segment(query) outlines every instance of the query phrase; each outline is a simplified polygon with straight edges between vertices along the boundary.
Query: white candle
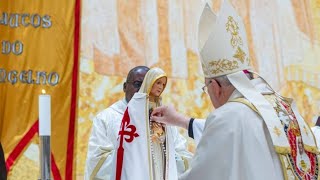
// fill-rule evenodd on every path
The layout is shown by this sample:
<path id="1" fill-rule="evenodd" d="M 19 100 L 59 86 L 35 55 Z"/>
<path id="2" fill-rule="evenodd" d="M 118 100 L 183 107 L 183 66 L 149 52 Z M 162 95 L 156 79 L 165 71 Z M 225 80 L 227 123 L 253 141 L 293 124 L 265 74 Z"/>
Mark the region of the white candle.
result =
<path id="1" fill-rule="evenodd" d="M 41 94 L 43 95 L 39 95 L 39 135 L 42 136 L 50 136 L 51 134 L 51 96 L 46 94 Z"/>

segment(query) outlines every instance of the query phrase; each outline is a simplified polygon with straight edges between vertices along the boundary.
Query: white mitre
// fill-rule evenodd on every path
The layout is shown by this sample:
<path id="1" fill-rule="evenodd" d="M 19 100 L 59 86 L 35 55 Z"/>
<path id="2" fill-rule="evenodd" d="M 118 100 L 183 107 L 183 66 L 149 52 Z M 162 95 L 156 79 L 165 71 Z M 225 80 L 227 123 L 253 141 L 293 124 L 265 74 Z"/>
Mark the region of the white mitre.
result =
<path id="1" fill-rule="evenodd" d="M 200 21 L 199 26 L 199 50 L 201 57 L 202 62 L 202 66 L 204 73 L 205 77 L 210 78 L 216 77 L 236 72 L 243 70 L 247 70 L 251 69 L 249 62 L 249 53 L 248 46 L 244 24 L 242 23 L 242 19 L 236 13 L 232 7 L 227 1 L 225 1 L 218 17 L 214 14 L 208 4 L 205 5 Z"/>
<path id="2" fill-rule="evenodd" d="M 276 152 L 283 154 L 290 153 L 290 146 L 282 125 L 275 111 L 270 103 L 258 92 L 244 73 L 243 70 L 251 70 L 249 59 L 249 52 L 246 34 L 245 27 L 241 18 L 227 0 L 222 3 L 222 7 L 218 15 L 214 14 L 214 13 L 208 4 L 205 5 L 199 23 L 199 30 L 198 34 L 199 40 L 199 49 L 203 71 L 206 78 L 213 78 L 226 75 L 235 88 L 256 107 L 266 124 L 270 133 L 273 144 L 275 148 Z"/>

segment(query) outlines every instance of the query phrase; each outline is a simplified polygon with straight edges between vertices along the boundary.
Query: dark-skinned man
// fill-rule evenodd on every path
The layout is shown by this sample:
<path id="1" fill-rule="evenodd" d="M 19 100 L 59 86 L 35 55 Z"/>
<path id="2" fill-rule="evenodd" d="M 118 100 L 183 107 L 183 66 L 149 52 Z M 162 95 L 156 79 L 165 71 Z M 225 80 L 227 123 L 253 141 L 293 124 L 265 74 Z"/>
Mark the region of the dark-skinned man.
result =
<path id="1" fill-rule="evenodd" d="M 96 179 L 94 178 L 100 179 L 109 180 L 112 169 L 112 163 L 115 146 L 117 143 L 118 132 L 124 112 L 127 106 L 127 104 L 131 99 L 135 93 L 139 90 L 142 83 L 145 75 L 149 69 L 148 67 L 144 66 L 137 66 L 130 70 L 127 76 L 126 82 L 124 82 L 123 86 L 123 90 L 125 94 L 125 98 L 121 99 L 99 113 L 97 115 L 93 120 L 92 129 L 88 144 L 87 161 L 86 159 L 85 179 L 87 180 Z"/>
<path id="2" fill-rule="evenodd" d="M 125 93 L 125 98 L 116 102 L 106 109 L 101 112 L 94 118 L 92 132 L 89 140 L 85 176 L 86 180 L 91 179 L 110 180 L 111 175 L 115 173 L 114 167 L 116 152 L 115 147 L 117 147 L 118 142 L 117 142 L 120 125 L 128 103 L 136 92 L 140 89 L 142 83 L 145 75 L 150 68 L 143 66 L 138 66 L 129 71 L 126 81 L 123 85 L 123 90 Z M 185 172 L 191 159 L 191 153 L 187 151 L 186 139 L 178 133 L 178 129 L 174 128 L 177 135 L 173 136 L 173 139 L 175 151 L 175 160 L 177 164 L 177 168 L 178 174 Z M 137 156 L 144 156 L 147 154 L 137 154 Z M 137 179 L 134 177 L 130 177 L 128 178 Z M 135 167 L 139 169 L 143 167 Z"/>

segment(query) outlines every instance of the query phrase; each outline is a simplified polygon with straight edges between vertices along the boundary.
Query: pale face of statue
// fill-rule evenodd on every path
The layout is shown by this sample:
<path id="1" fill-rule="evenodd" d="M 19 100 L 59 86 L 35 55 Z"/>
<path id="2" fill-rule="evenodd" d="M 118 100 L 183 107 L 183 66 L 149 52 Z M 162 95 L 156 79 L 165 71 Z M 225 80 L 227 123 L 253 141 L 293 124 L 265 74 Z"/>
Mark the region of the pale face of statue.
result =
<path id="1" fill-rule="evenodd" d="M 162 77 L 158 79 L 157 79 L 153 85 L 151 90 L 150 92 L 150 96 L 159 97 L 163 91 L 165 87 L 167 80 L 167 78 L 166 77 Z"/>

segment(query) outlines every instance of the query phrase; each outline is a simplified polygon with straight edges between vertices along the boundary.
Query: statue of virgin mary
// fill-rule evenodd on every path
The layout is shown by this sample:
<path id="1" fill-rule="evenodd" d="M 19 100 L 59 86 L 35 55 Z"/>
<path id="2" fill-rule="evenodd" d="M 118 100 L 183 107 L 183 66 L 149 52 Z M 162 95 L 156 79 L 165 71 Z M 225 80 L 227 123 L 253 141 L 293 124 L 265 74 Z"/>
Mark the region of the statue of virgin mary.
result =
<path id="1" fill-rule="evenodd" d="M 179 133 L 176 127 L 167 126 L 159 123 L 150 121 L 150 114 L 154 108 L 160 106 L 162 102 L 161 96 L 167 84 L 167 75 L 161 68 L 152 68 L 146 74 L 140 89 L 133 97 L 128 104 L 127 109 L 124 115 L 118 137 L 119 146 L 117 152 L 117 158 L 115 168 L 116 168 L 117 176 L 116 180 L 133 180 L 137 179 L 142 180 L 177 180 L 179 174 L 180 174 L 187 170 L 189 162 L 192 158 L 192 154 L 187 149 L 185 138 Z"/>
<path id="2" fill-rule="evenodd" d="M 149 122 L 150 140 L 150 147 L 152 156 L 153 172 L 153 176 L 155 180 L 163 180 L 166 175 L 168 170 L 166 165 L 168 164 L 167 160 L 168 160 L 166 152 L 167 148 L 166 140 L 167 136 L 166 127 L 159 123 L 153 122 Z M 149 70 L 145 77 L 141 87 L 138 93 L 146 93 L 148 101 L 147 100 L 149 116 L 153 109 L 161 105 L 161 95 L 165 88 L 167 83 L 167 77 L 165 73 L 162 69 L 158 68 L 154 68 Z"/>

